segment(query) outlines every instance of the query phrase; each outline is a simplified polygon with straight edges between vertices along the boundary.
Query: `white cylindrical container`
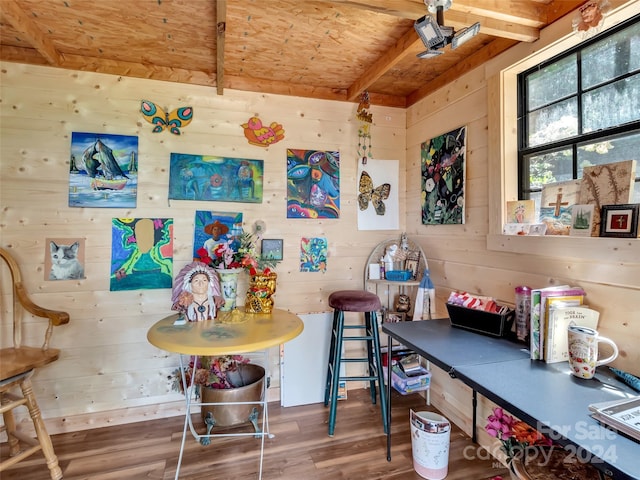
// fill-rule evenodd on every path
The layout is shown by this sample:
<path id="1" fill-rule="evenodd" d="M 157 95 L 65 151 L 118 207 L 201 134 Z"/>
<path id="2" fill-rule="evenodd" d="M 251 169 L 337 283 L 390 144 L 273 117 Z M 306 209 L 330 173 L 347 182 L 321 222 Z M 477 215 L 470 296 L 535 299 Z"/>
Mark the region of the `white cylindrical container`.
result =
<path id="1" fill-rule="evenodd" d="M 428 480 L 441 480 L 447 477 L 451 424 L 444 416 L 431 412 L 416 412 L 412 410 L 410 420 L 411 425 L 412 445 L 413 463 L 415 471 L 422 477 Z"/>

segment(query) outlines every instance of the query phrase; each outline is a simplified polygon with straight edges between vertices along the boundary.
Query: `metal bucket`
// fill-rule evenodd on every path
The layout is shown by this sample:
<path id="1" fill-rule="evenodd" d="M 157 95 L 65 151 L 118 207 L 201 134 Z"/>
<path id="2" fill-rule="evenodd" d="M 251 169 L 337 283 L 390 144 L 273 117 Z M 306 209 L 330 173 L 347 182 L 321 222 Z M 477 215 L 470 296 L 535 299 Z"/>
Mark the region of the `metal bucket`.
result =
<path id="1" fill-rule="evenodd" d="M 233 405 L 204 405 L 210 403 L 247 402 L 259 402 L 263 400 L 263 389 L 265 377 L 265 369 L 261 366 L 253 364 L 243 364 L 238 366 L 237 378 L 241 378 L 244 386 L 227 389 L 201 388 L 201 400 L 203 404 L 201 408 L 201 416 L 204 423 L 210 412 L 214 422 L 214 426 L 226 427 L 248 422 L 255 408 L 260 415 L 262 406 L 258 403 Z"/>

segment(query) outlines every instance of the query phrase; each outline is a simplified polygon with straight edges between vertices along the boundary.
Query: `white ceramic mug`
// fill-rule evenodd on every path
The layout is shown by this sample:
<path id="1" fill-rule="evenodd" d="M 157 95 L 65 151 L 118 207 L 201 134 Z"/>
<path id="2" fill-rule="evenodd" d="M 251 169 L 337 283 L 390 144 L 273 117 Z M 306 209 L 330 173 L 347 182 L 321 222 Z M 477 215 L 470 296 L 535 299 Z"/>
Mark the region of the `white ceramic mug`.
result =
<path id="1" fill-rule="evenodd" d="M 597 331 L 591 328 L 571 324 L 568 328 L 568 340 L 569 362 L 572 374 L 580 378 L 589 379 L 593 378 L 597 366 L 603 365 L 611 362 L 617 358 L 618 354 L 618 349 L 615 343 L 611 340 L 605 337 L 600 336 Z M 609 344 L 613 349 L 612 355 L 602 360 L 598 360 L 598 345 L 600 342 Z"/>

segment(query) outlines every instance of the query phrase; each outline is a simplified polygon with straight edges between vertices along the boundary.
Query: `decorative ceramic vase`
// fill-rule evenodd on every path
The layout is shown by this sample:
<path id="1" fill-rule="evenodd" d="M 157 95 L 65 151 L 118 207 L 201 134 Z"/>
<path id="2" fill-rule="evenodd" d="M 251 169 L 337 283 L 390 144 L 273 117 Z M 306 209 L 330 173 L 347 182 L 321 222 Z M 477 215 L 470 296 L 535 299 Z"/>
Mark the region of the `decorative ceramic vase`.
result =
<path id="1" fill-rule="evenodd" d="M 273 272 L 266 274 L 261 273 L 251 276 L 248 290 L 246 295 L 245 310 L 248 313 L 271 313 L 274 303 L 272 296 L 276 290 L 276 286 L 277 274 Z"/>
<path id="2" fill-rule="evenodd" d="M 220 307 L 220 311 L 230 311 L 236 308 L 236 302 L 238 278 L 243 269 L 239 268 L 233 269 L 217 269 L 220 280 L 221 293 L 225 301 L 224 305 Z"/>
<path id="3" fill-rule="evenodd" d="M 201 408 L 201 416 L 206 425 L 225 427 L 253 421 L 253 417 L 257 418 L 261 411 L 260 404 L 256 403 L 213 405 L 204 405 L 210 403 L 260 402 L 263 398 L 263 390 L 265 375 L 265 369 L 261 366 L 249 363 L 238 366 L 238 373 L 237 377 L 242 379 L 239 383 L 236 379 L 233 383 L 243 385 L 235 388 L 218 389 L 207 387 L 201 387 L 201 400 L 203 404 Z"/>

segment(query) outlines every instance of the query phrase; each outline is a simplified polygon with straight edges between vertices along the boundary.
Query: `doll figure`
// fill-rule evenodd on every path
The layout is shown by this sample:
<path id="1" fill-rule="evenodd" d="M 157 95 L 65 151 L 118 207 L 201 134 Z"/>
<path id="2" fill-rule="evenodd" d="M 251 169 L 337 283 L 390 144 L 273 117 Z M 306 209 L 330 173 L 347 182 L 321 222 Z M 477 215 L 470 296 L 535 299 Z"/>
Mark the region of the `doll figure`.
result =
<path id="1" fill-rule="evenodd" d="M 201 321 L 214 319 L 217 313 L 217 309 L 225 303 L 221 294 L 219 278 L 214 269 L 199 261 L 195 261 L 185 266 L 179 273 L 174 283 L 172 295 L 172 309 L 180 312 L 185 315 L 188 321 Z"/>

